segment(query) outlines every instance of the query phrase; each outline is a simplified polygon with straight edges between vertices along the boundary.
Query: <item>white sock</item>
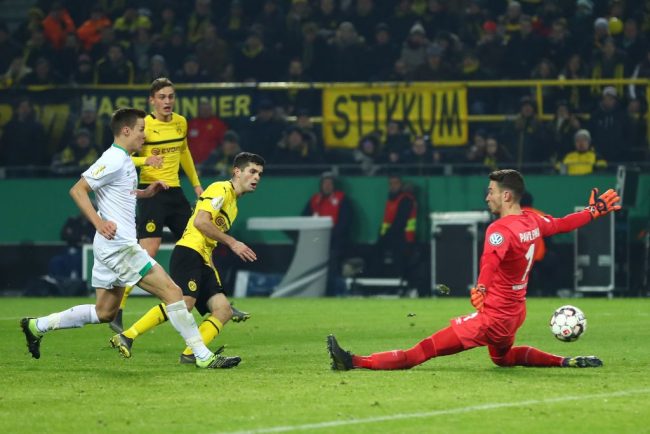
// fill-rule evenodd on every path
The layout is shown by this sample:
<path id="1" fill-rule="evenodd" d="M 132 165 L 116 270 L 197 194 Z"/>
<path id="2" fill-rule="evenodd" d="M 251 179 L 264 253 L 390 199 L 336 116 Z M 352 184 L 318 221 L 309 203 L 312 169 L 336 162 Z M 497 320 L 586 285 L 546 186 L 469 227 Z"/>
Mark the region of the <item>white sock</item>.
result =
<path id="1" fill-rule="evenodd" d="M 88 304 L 75 306 L 65 311 L 51 314 L 45 317 L 36 318 L 36 327 L 42 334 L 51 330 L 73 328 L 79 328 L 87 324 L 96 324 L 100 322 L 97 316 L 95 305 Z"/>
<path id="2" fill-rule="evenodd" d="M 196 358 L 200 360 L 205 360 L 212 356 L 212 353 L 203 342 L 194 318 L 192 314 L 188 311 L 184 300 L 166 305 L 167 316 L 172 325 L 181 335 L 187 344 L 192 350 Z"/>

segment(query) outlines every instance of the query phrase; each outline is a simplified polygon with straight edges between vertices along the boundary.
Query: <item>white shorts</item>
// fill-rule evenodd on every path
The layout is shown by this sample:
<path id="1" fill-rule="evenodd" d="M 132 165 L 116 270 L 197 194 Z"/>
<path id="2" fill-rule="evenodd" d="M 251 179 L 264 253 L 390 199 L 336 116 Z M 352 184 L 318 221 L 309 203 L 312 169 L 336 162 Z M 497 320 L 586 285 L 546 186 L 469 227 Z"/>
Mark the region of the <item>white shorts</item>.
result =
<path id="1" fill-rule="evenodd" d="M 139 244 L 133 244 L 131 245 L 124 245 L 117 248 L 110 249 L 105 246 L 93 246 L 94 259 L 94 263 L 92 271 L 92 286 L 95 288 L 111 289 L 117 287 L 133 286 L 143 278 L 156 262 Z"/>

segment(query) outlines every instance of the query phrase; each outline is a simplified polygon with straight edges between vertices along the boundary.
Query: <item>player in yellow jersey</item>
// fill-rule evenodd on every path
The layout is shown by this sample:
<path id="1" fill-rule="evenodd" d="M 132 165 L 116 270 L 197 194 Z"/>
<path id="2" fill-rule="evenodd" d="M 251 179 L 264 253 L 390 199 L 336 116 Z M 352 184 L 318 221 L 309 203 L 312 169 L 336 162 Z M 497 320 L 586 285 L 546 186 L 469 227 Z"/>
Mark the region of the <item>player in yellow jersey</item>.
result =
<path id="1" fill-rule="evenodd" d="M 226 244 L 242 261 L 251 262 L 257 259 L 255 252 L 246 245 L 226 233 L 230 229 L 238 214 L 237 199 L 248 192 L 255 191 L 260 180 L 265 162 L 261 156 L 246 152 L 240 152 L 234 159 L 231 179 L 227 181 L 214 182 L 201 194 L 191 217 L 180 240 L 176 244 L 172 253 L 170 265 L 170 276 L 181 288 L 189 311 L 195 307 L 201 315 L 211 314 L 198 326 L 203 342 L 207 345 L 221 332 L 224 326 L 233 316 L 232 308 L 225 295 L 218 272 L 212 260 L 212 252 L 217 243 Z M 127 330 L 112 337 L 110 341 L 113 347 L 118 348 L 124 357 L 130 357 L 133 341 L 145 332 L 167 320 L 166 307 L 164 303 L 152 308 Z M 195 358 L 190 348 L 186 348 L 180 357 L 180 363 L 194 363 Z"/>
<path id="2" fill-rule="evenodd" d="M 153 81 L 150 88 L 149 102 L 153 110 L 145 119 L 145 143 L 137 156 L 131 156 L 136 167 L 141 167 L 140 176 L 140 188 L 144 188 L 157 181 L 164 181 L 170 188 L 151 199 L 138 200 L 138 237 L 140 245 L 148 252 L 151 257 L 155 257 L 160 247 L 163 227 L 168 226 L 177 241 L 180 237 L 192 212 L 191 207 L 180 186 L 179 169 L 181 167 L 189 179 L 198 198 L 203 192 L 187 142 L 187 119 L 173 111 L 176 97 L 173 83 L 167 78 L 162 77 Z M 118 333 L 122 331 L 122 312 L 132 288 L 127 286 L 118 313 L 110 324 L 111 328 Z M 250 315 L 235 309 L 236 321 L 247 320 Z"/>

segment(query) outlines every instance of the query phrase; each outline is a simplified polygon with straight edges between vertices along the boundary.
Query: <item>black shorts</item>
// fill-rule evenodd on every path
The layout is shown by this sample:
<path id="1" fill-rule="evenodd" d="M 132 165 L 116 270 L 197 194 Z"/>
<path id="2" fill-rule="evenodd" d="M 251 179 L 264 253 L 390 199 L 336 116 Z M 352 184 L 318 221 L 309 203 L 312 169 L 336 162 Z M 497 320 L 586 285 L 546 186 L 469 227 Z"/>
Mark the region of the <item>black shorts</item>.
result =
<path id="1" fill-rule="evenodd" d="M 216 270 L 206 264 L 200 254 L 191 248 L 176 245 L 173 250 L 170 261 L 170 274 L 175 283 L 181 287 L 184 296 L 189 296 L 196 299 L 195 307 L 202 316 L 210 312 L 207 302 L 213 296 L 219 293 L 223 293 L 223 289 L 219 282 Z"/>
<path id="2" fill-rule="evenodd" d="M 137 231 L 139 239 L 146 238 L 161 238 L 164 225 L 170 228 L 176 240 L 180 239 L 191 216 L 192 210 L 188 201 L 180 187 L 171 187 L 167 190 L 160 191 L 152 198 L 138 199 Z M 142 184 L 138 186 L 141 189 L 147 188 L 147 184 Z"/>

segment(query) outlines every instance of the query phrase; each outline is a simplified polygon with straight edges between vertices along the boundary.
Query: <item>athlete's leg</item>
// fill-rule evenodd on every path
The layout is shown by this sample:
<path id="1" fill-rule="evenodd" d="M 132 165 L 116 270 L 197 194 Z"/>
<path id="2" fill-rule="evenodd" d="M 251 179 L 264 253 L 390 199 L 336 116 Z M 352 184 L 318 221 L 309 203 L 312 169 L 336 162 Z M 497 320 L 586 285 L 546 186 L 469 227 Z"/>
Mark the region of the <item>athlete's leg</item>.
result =
<path id="1" fill-rule="evenodd" d="M 442 356 L 453 354 L 463 351 L 464 349 L 462 344 L 452 327 L 446 327 L 420 342 L 408 350 L 398 350 L 376 353 L 369 356 L 352 356 L 352 363 L 355 368 L 363 368 L 377 370 L 407 369 L 420 364 L 432 358 Z"/>
<path id="2" fill-rule="evenodd" d="M 168 319 L 185 340 L 187 346 L 191 347 L 198 360 L 206 360 L 213 356 L 207 347 L 203 343 L 195 321 L 193 315 L 187 311 L 187 306 L 183 298 L 181 289 L 176 285 L 168 274 L 159 265 L 155 264 L 138 284 L 141 287 L 159 298 L 166 304 L 166 308 Z"/>
<path id="3" fill-rule="evenodd" d="M 489 344 L 488 348 L 491 359 L 496 365 L 504 367 L 515 366 L 546 367 L 557 367 L 562 366 L 564 357 L 551 354 L 529 346 L 505 347 L 496 347 Z"/>

